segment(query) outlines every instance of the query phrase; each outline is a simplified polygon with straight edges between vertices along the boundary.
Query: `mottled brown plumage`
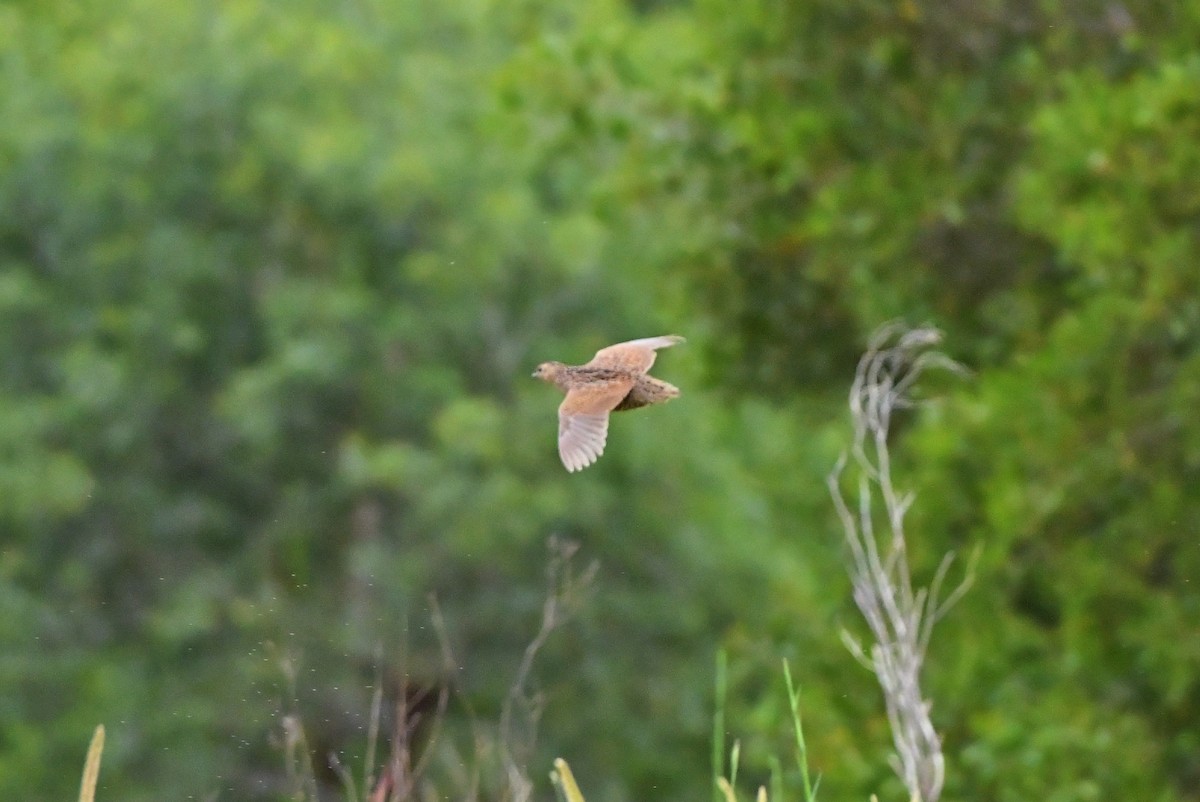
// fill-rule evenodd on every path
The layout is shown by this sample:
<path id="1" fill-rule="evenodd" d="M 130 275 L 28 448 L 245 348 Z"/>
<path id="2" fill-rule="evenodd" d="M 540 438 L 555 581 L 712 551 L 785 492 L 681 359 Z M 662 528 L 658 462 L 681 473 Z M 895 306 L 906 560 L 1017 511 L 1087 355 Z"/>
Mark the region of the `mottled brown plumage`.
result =
<path id="1" fill-rule="evenodd" d="M 560 362 L 541 363 L 532 375 L 553 384 L 567 394 L 559 408 L 559 429 L 558 442 L 560 457 L 568 471 L 573 472 L 593 464 L 604 451 L 607 436 L 609 412 L 628 410 L 665 402 L 679 395 L 679 390 L 668 383 L 647 375 L 655 360 L 656 350 L 682 343 L 685 339 L 674 334 L 628 341 L 601 349 L 587 364 L 571 367 Z"/>

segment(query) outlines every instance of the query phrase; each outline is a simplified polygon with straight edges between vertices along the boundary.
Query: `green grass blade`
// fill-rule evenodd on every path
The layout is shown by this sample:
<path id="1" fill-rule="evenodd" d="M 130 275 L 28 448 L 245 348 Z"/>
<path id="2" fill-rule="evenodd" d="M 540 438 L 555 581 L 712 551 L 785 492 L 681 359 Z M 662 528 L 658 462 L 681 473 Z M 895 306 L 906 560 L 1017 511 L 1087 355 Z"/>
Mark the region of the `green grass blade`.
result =
<path id="1" fill-rule="evenodd" d="M 724 773 L 725 743 L 725 709 L 727 674 L 727 653 L 722 649 L 717 651 L 716 662 L 715 695 L 712 753 L 713 802 L 724 802 L 719 783 Z"/>
<path id="2" fill-rule="evenodd" d="M 807 763 L 807 749 L 802 727 L 800 708 L 799 688 L 793 684 L 788 663 L 784 658 L 783 667 L 789 702 L 797 744 L 797 758 L 802 780 L 806 802 L 815 802 L 817 788 L 819 784 L 819 776 L 815 785 L 811 780 Z"/>

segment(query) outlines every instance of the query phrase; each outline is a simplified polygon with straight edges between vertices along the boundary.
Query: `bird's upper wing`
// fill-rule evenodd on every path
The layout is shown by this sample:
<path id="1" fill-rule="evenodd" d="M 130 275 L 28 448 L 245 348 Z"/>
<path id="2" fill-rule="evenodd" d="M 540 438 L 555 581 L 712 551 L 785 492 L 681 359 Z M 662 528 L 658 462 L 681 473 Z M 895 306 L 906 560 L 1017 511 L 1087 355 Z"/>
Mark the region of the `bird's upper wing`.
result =
<path id="1" fill-rule="evenodd" d="M 575 386 L 567 394 L 559 408 L 559 431 L 558 442 L 560 458 L 569 472 L 577 471 L 594 463 L 603 452 L 606 443 L 610 411 L 626 396 L 634 384 L 633 378 L 621 378 L 602 382 L 592 382 Z"/>
<path id="2" fill-rule="evenodd" d="M 668 347 L 684 342 L 684 338 L 677 335 L 660 336 L 633 340 L 602 348 L 585 367 L 608 368 L 639 373 L 646 373 L 654 363 L 657 349 Z"/>

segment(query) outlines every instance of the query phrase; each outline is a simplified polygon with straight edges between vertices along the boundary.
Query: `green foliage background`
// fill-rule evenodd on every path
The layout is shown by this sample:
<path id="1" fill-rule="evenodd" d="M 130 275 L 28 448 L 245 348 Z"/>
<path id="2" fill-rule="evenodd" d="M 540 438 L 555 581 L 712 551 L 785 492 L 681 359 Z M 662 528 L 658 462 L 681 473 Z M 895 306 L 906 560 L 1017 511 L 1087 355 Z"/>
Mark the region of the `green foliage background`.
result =
<path id="1" fill-rule="evenodd" d="M 375 669 L 427 686 L 446 682 L 429 626 L 428 593 L 438 594 L 464 667 L 454 679 L 482 715 L 493 715 L 539 617 L 548 536 L 572 538 L 601 572 L 578 618 L 548 644 L 535 673 L 547 700 L 533 776 L 565 755 L 593 801 L 705 798 L 713 651 L 731 651 L 730 729 L 743 737 L 743 776 L 760 779 L 789 736 L 778 658 L 787 655 L 803 685 L 809 748 L 824 799 L 902 798 L 884 760 L 890 743 L 877 690 L 837 641 L 840 625 L 857 626 L 823 478 L 847 438 L 842 400 L 865 335 L 890 317 L 937 323 L 973 378 L 931 389 L 942 399 L 907 419 L 896 445 L 901 481 L 915 491 L 913 563 L 927 577 L 944 550 L 983 547 L 976 586 L 936 636 L 926 680 L 949 760 L 947 798 L 978 800 L 1200 800 L 1200 418 L 1200 6 L 1194 3 L 815 0 L 343 2 L 86 1 L 0 4 L 0 767 L 0 797 L 68 799 L 94 724 L 109 728 L 100 799 L 279 798 L 288 790 L 272 735 L 291 703 L 279 662 L 296 659 L 298 705 L 317 749 L 359 766 Z M 660 359 L 657 373 L 686 389 L 678 403 L 614 421 L 609 452 L 592 470 L 567 476 L 554 455 L 554 392 L 526 377 L 543 358 L 583 361 L 610 341 L 668 332 L 690 337 Z"/>

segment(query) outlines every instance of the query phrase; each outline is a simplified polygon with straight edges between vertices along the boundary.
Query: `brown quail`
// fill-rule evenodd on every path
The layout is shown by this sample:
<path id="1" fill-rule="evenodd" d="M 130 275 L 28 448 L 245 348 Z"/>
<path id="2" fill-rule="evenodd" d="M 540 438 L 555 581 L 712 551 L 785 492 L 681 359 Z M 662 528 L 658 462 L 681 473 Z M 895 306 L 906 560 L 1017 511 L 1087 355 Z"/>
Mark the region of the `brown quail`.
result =
<path id="1" fill-rule="evenodd" d="M 633 340 L 603 348 L 585 365 L 571 366 L 558 362 L 546 362 L 539 365 L 532 375 L 558 387 L 567 394 L 559 409 L 558 447 L 561 460 L 568 471 L 573 472 L 593 464 L 605 450 L 610 412 L 628 410 L 665 402 L 679 395 L 679 389 L 646 373 L 655 362 L 656 350 L 684 342 L 684 337 L 667 335 Z"/>

